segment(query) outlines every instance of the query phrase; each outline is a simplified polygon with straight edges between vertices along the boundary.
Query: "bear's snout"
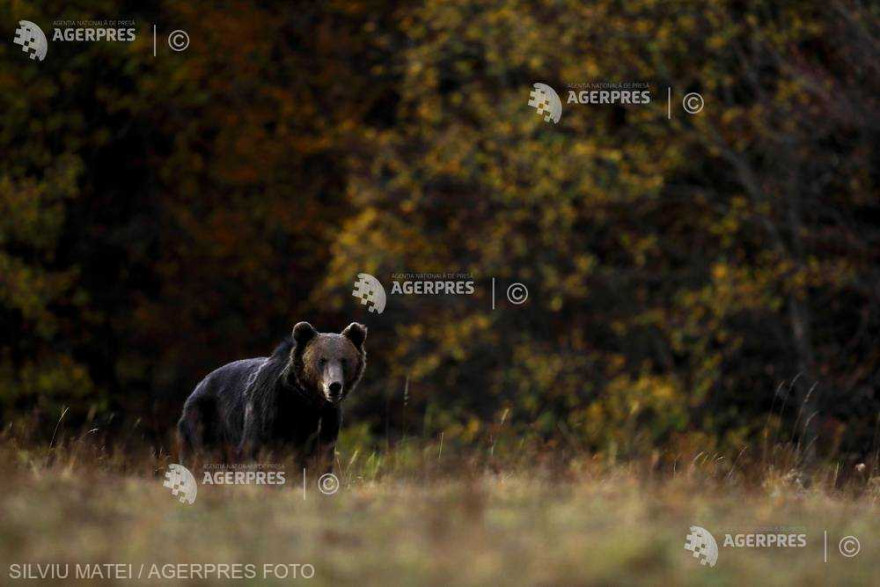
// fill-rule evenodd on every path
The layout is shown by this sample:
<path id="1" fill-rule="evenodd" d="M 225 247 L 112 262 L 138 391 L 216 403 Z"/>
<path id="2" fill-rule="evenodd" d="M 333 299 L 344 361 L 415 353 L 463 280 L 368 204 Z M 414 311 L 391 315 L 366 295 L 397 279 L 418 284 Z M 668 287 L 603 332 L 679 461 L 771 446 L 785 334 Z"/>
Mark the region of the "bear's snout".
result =
<path id="1" fill-rule="evenodd" d="M 340 364 L 336 362 L 332 362 L 326 368 L 324 380 L 324 392 L 327 399 L 332 402 L 340 400 L 342 395 L 343 385 L 343 371 Z"/>
<path id="2" fill-rule="evenodd" d="M 327 400 L 333 403 L 341 400 L 342 396 L 342 392 L 343 386 L 340 381 L 334 381 L 325 387 L 325 393 Z"/>

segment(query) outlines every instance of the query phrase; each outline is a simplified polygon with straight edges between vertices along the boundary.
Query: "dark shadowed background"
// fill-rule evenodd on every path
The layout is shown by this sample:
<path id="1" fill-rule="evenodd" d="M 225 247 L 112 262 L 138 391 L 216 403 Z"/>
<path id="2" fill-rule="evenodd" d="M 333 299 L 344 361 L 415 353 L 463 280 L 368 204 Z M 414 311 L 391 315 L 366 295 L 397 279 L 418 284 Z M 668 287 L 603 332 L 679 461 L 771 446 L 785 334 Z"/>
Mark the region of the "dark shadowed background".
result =
<path id="1" fill-rule="evenodd" d="M 65 425 L 171 447 L 173 425 L 185 397 L 208 371 L 234 359 L 267 354 L 299 319 L 336 332 L 355 319 L 369 325 L 369 369 L 349 412 L 346 433 L 380 446 L 408 436 L 437 437 L 465 445 L 490 437 L 501 423 L 529 441 L 625 456 L 655 451 L 734 450 L 769 436 L 799 439 L 822 455 L 860 459 L 876 451 L 880 378 L 880 82 L 880 15 L 876 7 L 845 1 L 812 6 L 797 2 L 497 2 L 167 2 L 147 13 L 127 1 L 0 4 L 0 424 L 50 438 L 65 408 Z M 369 314 L 350 294 L 359 271 L 387 280 L 395 272 L 467 272 L 479 282 L 476 296 L 396 297 L 383 315 Z M 30 61 L 11 42 L 18 19 L 32 20 L 49 32 L 53 20 L 136 19 L 135 43 L 51 43 L 45 62 Z M 655 100 L 650 107 L 566 105 L 566 83 L 647 82 Z M 547 124 L 527 104 L 532 83 L 555 86 L 565 103 L 559 125 Z M 528 303 L 490 310 L 487 286 L 490 278 L 529 285 Z M 707 105 L 698 116 L 666 112 L 666 89 L 701 92 Z M 192 44 L 175 54 L 162 43 L 172 29 L 186 29 Z M 159 55 L 152 57 L 151 24 L 160 27 Z"/>

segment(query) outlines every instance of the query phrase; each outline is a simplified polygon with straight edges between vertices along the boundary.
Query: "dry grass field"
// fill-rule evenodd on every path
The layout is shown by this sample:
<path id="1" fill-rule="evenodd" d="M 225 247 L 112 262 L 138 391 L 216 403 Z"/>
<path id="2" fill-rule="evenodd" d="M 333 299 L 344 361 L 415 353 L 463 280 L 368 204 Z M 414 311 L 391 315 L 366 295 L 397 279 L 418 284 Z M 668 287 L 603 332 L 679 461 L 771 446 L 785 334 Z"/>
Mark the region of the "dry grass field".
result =
<path id="1" fill-rule="evenodd" d="M 161 481 L 170 458 L 132 451 L 118 455 L 80 438 L 51 448 L 25 448 L 7 439 L 2 450 L 0 553 L 4 582 L 53 567 L 58 574 L 69 564 L 67 583 L 75 580 L 76 565 L 125 563 L 119 581 L 152 584 L 185 580 L 193 564 L 249 564 L 253 575 L 235 582 L 251 583 L 266 576 L 275 584 L 291 583 L 293 572 L 312 574 L 308 567 L 279 567 L 275 565 L 312 565 L 314 576 L 296 580 L 317 585 L 522 585 L 655 584 L 876 585 L 880 580 L 880 526 L 877 522 L 880 488 L 866 470 L 842 484 L 836 467 L 816 467 L 810 475 L 788 468 L 786 453 L 778 454 L 775 463 L 742 468 L 702 455 L 667 469 L 647 463 L 610 464 L 587 458 L 553 462 L 534 454 L 494 458 L 411 444 L 366 458 L 343 449 L 337 471 L 342 485 L 335 495 L 323 495 L 309 477 L 304 495 L 301 474 L 289 466 L 285 487 L 199 485 L 198 499 L 191 505 L 178 503 Z M 804 548 L 723 548 L 723 535 L 772 531 L 806 534 Z M 715 568 L 703 566 L 682 547 L 691 525 L 706 527 L 718 539 L 719 555 Z M 839 539 L 851 535 L 859 538 L 862 552 L 850 559 L 839 554 Z M 215 575 L 204 580 L 209 583 L 227 583 Z"/>

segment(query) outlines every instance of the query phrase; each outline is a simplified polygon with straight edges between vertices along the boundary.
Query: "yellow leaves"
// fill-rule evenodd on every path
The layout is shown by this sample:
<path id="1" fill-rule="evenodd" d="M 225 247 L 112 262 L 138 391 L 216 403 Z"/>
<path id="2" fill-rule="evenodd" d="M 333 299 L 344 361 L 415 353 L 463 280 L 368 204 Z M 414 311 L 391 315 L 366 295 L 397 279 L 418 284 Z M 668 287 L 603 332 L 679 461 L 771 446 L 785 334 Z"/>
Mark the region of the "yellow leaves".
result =
<path id="1" fill-rule="evenodd" d="M 681 390 L 669 378 L 643 374 L 634 379 L 627 375 L 618 376 L 611 380 L 602 399 L 591 404 L 584 410 L 585 419 L 583 430 L 591 441 L 607 446 L 616 446 L 627 453 L 648 450 L 655 445 L 656 439 L 678 430 L 682 430 L 687 423 L 686 400 Z"/>
<path id="2" fill-rule="evenodd" d="M 728 41 L 724 35 L 718 34 L 714 34 L 709 37 L 706 42 L 706 46 L 711 50 L 716 51 L 720 50 L 726 46 Z"/>
<path id="3" fill-rule="evenodd" d="M 819 11 L 735 9 L 726 1 L 684 8 L 665 2 L 446 2 L 393 6 L 337 1 L 308 14 L 309 27 L 300 35 L 281 8 L 177 3 L 172 10 L 194 39 L 185 59 L 119 63 L 132 85 L 100 82 L 87 108 L 48 112 L 59 91 L 74 101 L 92 90 L 75 67 L 30 80 L 0 71 L 11 140 L 29 135 L 21 157 L 5 161 L 11 169 L 43 169 L 59 150 L 107 145 L 116 128 L 86 117 L 99 109 L 130 116 L 147 145 L 150 178 L 155 180 L 157 220 L 144 223 L 151 239 L 135 256 L 149 299 L 120 327 L 145 336 L 156 361 L 193 379 L 181 361 L 208 363 L 185 352 L 193 337 L 232 339 L 241 347 L 268 336 L 278 316 L 303 313 L 336 321 L 352 311 L 352 277 L 362 270 L 383 277 L 394 271 L 472 271 L 479 284 L 475 297 L 396 300 L 375 327 L 374 389 L 409 378 L 470 438 L 500 405 L 511 405 L 520 422 L 554 432 L 561 421 L 601 447 L 639 448 L 688 424 L 686 410 L 701 403 L 710 389 L 738 390 L 754 382 L 730 373 L 730 364 L 769 362 L 772 374 L 785 371 L 778 349 L 742 359 L 739 348 L 763 349 L 771 328 L 785 336 L 783 308 L 789 297 L 857 299 L 870 262 L 870 231 L 841 232 L 832 225 L 851 203 L 874 210 L 871 144 L 859 144 L 864 108 L 849 107 L 847 95 L 823 105 L 836 91 L 859 86 L 859 71 L 842 80 L 822 70 L 824 61 L 847 61 L 845 38 L 834 60 L 815 60 L 802 49 L 826 42 Z M 44 182 L 7 174 L 0 178 L 0 243 L 20 245 L 34 260 L 0 254 L 0 301 L 36 325 L 37 336 L 58 336 L 53 303 L 85 303 L 90 292 L 74 291 L 75 273 L 45 271 L 66 222 L 62 200 L 79 189 L 76 164 Z M 549 124 L 524 104 L 533 81 L 551 83 L 564 96 L 569 84 L 612 81 L 650 83 L 654 95 L 650 108 L 565 105 L 560 125 Z M 492 275 L 503 281 L 524 280 L 533 292 L 527 306 L 491 312 L 486 289 Z M 696 87 L 708 98 L 702 115 L 665 117 L 665 84 Z M 807 204 L 804 227 L 786 226 L 786 201 L 791 190 Z M 124 313 L 130 300 L 121 296 L 112 309 L 89 309 L 95 323 Z M 115 372 L 144 384 L 146 358 Z M 107 228 L 112 235 L 140 234 L 126 219 Z M 224 326 L 203 334 L 206 319 L 229 313 Z M 166 255 L 152 266 L 146 259 L 157 247 Z M 102 185 L 96 170 L 83 185 Z M 57 373 L 34 387 L 56 386 Z M 33 82 L 26 99 L 17 89 Z M 77 381 L 75 365 L 63 371 Z M 778 147 L 794 136 L 792 149 Z"/>

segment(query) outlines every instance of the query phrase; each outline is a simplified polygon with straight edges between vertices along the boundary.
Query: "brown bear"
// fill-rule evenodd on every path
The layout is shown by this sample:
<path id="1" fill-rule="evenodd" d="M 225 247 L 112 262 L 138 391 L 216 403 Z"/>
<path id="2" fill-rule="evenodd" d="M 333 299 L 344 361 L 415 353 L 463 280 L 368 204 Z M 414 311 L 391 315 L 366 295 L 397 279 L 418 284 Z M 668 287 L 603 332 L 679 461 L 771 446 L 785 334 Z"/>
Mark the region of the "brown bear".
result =
<path id="1" fill-rule="evenodd" d="M 309 458 L 321 459 L 325 467 L 332 468 L 334 449 L 342 421 L 342 401 L 357 387 L 366 367 L 365 342 L 368 330 L 363 324 L 352 323 L 340 333 L 319 333 L 309 322 L 299 322 L 294 328 L 292 334 L 277 347 L 271 356 L 236 361 L 213 371 L 200 382 L 186 401 L 178 427 L 181 462 L 185 463 L 197 453 L 220 450 L 224 461 L 256 458 L 260 450 L 292 450 L 304 461 Z"/>

